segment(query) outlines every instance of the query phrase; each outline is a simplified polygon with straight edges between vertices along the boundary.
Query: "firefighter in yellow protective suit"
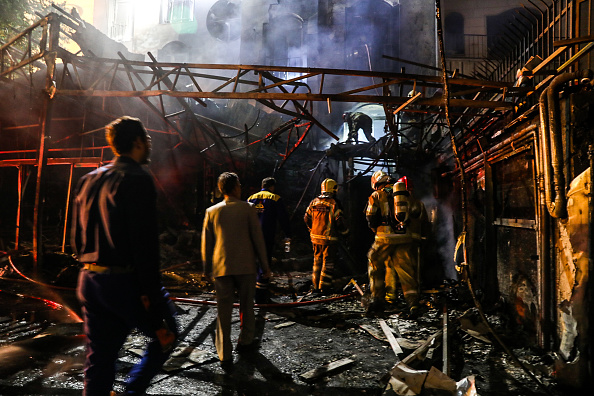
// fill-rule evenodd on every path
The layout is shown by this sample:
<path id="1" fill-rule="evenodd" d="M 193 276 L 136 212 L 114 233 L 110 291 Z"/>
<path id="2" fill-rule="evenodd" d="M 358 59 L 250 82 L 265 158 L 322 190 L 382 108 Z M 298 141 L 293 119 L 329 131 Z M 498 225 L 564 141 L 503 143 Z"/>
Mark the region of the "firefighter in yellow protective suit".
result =
<path id="1" fill-rule="evenodd" d="M 412 198 L 407 188 L 405 181 L 400 181 L 394 184 L 393 179 L 387 174 L 382 171 L 376 171 L 372 177 L 371 185 L 374 191 L 369 198 L 366 210 L 366 216 L 369 227 L 375 232 L 375 240 L 368 254 L 369 263 L 368 272 L 370 285 L 371 299 L 367 308 L 367 313 L 380 312 L 384 310 L 385 301 L 396 302 L 397 296 L 397 283 L 399 279 L 409 311 L 407 316 L 416 317 L 419 313 L 419 289 L 417 269 L 418 265 L 418 248 L 421 238 L 421 225 L 426 213 L 423 203 Z"/>
<path id="2" fill-rule="evenodd" d="M 327 294 L 332 291 L 333 270 L 338 248 L 339 235 L 344 235 L 348 233 L 348 229 L 344 220 L 341 206 L 336 197 L 338 186 L 336 181 L 332 179 L 325 179 L 321 185 L 321 195 L 312 200 L 308 207 L 304 216 L 304 220 L 309 230 L 313 249 L 314 257 L 312 279 L 313 287 L 312 294 L 316 295 Z"/>

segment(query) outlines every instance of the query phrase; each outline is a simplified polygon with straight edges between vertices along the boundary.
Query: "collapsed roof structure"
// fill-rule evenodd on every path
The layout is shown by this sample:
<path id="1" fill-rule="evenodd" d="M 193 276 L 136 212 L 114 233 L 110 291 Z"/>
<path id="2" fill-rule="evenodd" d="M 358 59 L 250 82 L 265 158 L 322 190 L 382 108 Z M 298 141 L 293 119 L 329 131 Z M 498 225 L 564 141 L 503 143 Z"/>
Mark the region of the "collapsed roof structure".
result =
<path id="1" fill-rule="evenodd" d="M 102 134 L 104 124 L 125 113 L 143 119 L 156 147 L 154 172 L 162 194 L 172 203 L 188 198 L 180 189 L 193 188 L 193 205 L 206 206 L 218 171 L 232 168 L 257 181 L 259 160 L 276 169 L 294 162 L 295 181 L 305 191 L 324 157 L 337 159 L 333 171 L 346 187 L 377 165 L 405 174 L 431 156 L 431 180 L 417 176 L 432 190 L 439 204 L 451 208 L 454 221 L 447 233 L 459 235 L 456 263 L 468 270 L 468 277 L 489 298 L 503 297 L 510 305 L 519 325 L 528 330 L 530 343 L 560 351 L 559 373 L 569 381 L 584 382 L 592 349 L 581 335 L 592 333 L 591 292 L 583 275 L 592 270 L 592 203 L 586 199 L 591 190 L 592 127 L 592 31 L 580 25 L 577 10 L 593 12 L 592 2 L 542 1 L 516 18 L 527 28 L 508 32 L 472 76 L 447 68 L 440 28 L 441 68 L 383 54 L 387 60 L 428 70 L 427 74 L 304 67 L 161 62 L 149 52 L 147 61 L 112 41 L 88 23 L 58 8 L 0 47 L 0 94 L 17 105 L 5 108 L 0 115 L 0 166 L 18 170 L 4 181 L 11 180 L 15 204 L 2 209 L 16 213 L 14 245 L 17 249 L 29 227 L 37 262 L 43 258 L 43 234 L 55 233 L 67 248 L 69 195 L 82 167 L 97 167 L 112 158 Z M 382 105 L 386 127 L 378 143 L 342 144 L 331 112 L 339 103 L 366 103 Z M 70 167 L 66 186 L 52 187 L 52 164 Z M 71 52 L 61 44 L 73 40 L 80 49 Z M 36 175 L 35 189 L 25 189 L 29 175 Z M 188 217 L 185 204 L 175 206 L 180 218 Z M 318 143 L 323 139 L 335 143 L 328 149 Z M 31 216 L 24 212 L 23 202 L 30 202 Z M 364 194 L 347 190 L 347 194 Z"/>

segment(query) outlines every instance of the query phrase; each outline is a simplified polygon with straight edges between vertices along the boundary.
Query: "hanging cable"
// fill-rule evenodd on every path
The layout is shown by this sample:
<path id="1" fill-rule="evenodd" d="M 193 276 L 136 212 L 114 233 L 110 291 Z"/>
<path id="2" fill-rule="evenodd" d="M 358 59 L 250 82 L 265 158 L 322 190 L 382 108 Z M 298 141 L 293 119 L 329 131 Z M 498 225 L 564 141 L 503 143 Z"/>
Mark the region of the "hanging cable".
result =
<path id="1" fill-rule="evenodd" d="M 325 159 L 326 159 L 327 155 L 325 154 L 318 162 L 312 171 L 311 175 L 305 188 L 295 208 L 295 209 L 291 215 L 290 219 L 294 219 L 293 218 L 301 203 L 309 187 L 314 175 L 316 174 L 317 170 L 323 161 Z"/>

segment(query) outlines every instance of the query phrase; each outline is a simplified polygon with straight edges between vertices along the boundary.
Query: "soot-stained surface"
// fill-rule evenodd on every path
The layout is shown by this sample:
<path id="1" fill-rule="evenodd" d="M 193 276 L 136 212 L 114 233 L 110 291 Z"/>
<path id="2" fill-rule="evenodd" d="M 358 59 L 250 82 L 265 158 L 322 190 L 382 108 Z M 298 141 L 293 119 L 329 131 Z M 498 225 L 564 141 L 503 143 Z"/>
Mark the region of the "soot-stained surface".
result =
<path id="1" fill-rule="evenodd" d="M 214 345 L 216 310 L 212 288 L 203 281 L 193 265 L 189 265 L 164 272 L 164 279 L 173 296 L 198 302 L 177 301 L 181 338 L 172 358 L 154 379 L 147 393 L 157 395 L 363 395 L 396 394 L 386 390 L 390 370 L 401 360 L 412 354 L 428 339 L 443 329 L 443 308 L 445 303 L 449 314 L 448 341 L 450 376 L 455 382 L 473 375 L 478 395 L 526 395 L 563 394 L 553 380 L 553 357 L 515 342 L 517 334 L 506 335 L 507 325 L 496 310 L 487 316 L 494 328 L 547 389 L 538 386 L 484 331 L 475 308 L 470 305 L 463 286 L 450 286 L 424 293 L 425 310 L 422 316 L 414 320 L 404 319 L 399 311 L 403 306 L 389 308 L 383 315 L 367 317 L 359 295 L 347 288 L 345 297 L 308 305 L 309 272 L 300 271 L 278 273 L 272 283 L 274 305 L 257 309 L 257 334 L 260 339 L 259 348 L 243 354 L 234 353 L 233 370 L 223 370 L 218 361 Z M 2 339 L 0 349 L 0 395 L 79 395 L 82 389 L 84 346 L 82 327 L 76 316 L 77 307 L 72 290 L 51 288 L 18 281 L 9 271 L 0 278 L 0 328 Z M 137 360 L 146 340 L 134 332 L 128 339 L 120 354 L 115 390 L 122 391 L 127 372 Z M 409 364 L 414 369 L 427 370 L 433 367 L 443 371 L 443 339 L 438 338 Z M 403 351 L 397 358 L 381 329 L 380 320 L 385 320 Z M 339 368 L 309 379 L 312 370 L 342 361 Z M 232 337 L 235 343 L 239 330 L 239 315 L 234 310 Z M 425 388 L 421 394 L 451 394 Z M 344 295 L 338 286 L 338 294 L 319 298 L 323 300 Z M 346 285 L 350 277 L 336 282 Z"/>

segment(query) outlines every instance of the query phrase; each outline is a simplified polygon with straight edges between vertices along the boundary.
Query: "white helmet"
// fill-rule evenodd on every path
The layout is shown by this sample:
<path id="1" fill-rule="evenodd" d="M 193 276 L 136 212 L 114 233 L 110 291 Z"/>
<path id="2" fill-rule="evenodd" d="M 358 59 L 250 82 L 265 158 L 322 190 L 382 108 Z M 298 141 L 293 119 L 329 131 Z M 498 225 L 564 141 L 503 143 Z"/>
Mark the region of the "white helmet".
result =
<path id="1" fill-rule="evenodd" d="M 379 189 L 380 185 L 386 183 L 390 180 L 390 176 L 386 173 L 380 170 L 381 171 L 377 171 L 372 175 L 371 180 L 371 187 L 375 190 Z"/>

